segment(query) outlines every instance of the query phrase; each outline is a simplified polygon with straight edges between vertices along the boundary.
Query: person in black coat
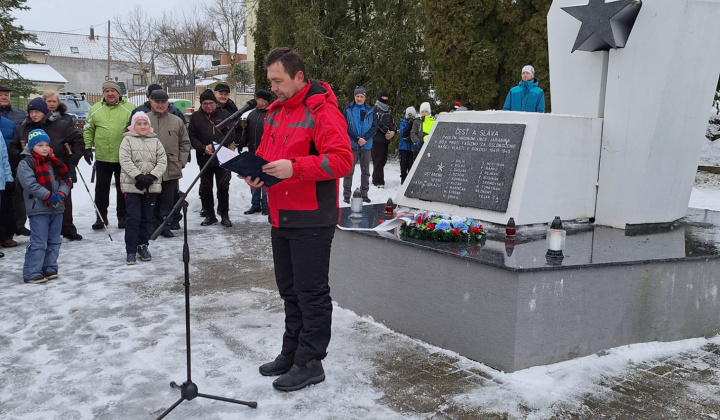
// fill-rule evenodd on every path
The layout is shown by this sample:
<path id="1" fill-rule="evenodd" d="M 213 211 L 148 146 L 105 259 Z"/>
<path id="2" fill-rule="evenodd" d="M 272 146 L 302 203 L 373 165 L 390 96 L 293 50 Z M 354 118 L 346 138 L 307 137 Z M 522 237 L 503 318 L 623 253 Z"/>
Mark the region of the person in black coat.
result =
<path id="1" fill-rule="evenodd" d="M 217 107 L 214 94 L 207 88 L 200 96 L 201 109 L 190 117 L 188 132 L 192 146 L 196 151 L 198 165 L 203 168 L 210 158 L 214 151 L 212 146 L 213 142 L 220 143 L 229 129 L 229 125 L 220 130 L 214 128 L 231 115 L 228 112 Z M 216 156 L 201 176 L 200 193 L 203 208 L 206 216 L 201 225 L 204 226 L 211 225 L 218 222 L 215 212 L 213 194 L 213 176 L 217 185 L 218 209 L 222 219 L 221 224 L 227 227 L 232 226 L 228 216 L 229 206 L 229 195 L 230 171 L 220 167 Z M 237 134 L 227 138 L 225 146 L 232 142 L 238 143 Z"/>
<path id="2" fill-rule="evenodd" d="M 271 92 L 261 89 L 256 91 L 255 98 L 257 105 L 255 109 L 248 114 L 245 127 L 238 148 L 241 149 L 247 146 L 249 152 L 254 154 L 260 145 L 264 129 L 264 121 L 267 114 L 267 108 L 272 101 Z M 243 213 L 247 215 L 261 212 L 264 216 L 269 214 L 265 188 L 251 188 L 251 207 Z"/>
<path id="3" fill-rule="evenodd" d="M 68 167 L 69 177 L 73 185 L 77 181 L 76 168 L 77 164 L 84 154 L 85 147 L 83 138 L 79 131 L 74 125 L 69 125 L 64 119 L 51 119 L 52 114 L 50 113 L 46 103 L 42 98 L 34 98 L 28 105 L 28 116 L 15 132 L 13 139 L 8 149 L 12 167 L 16 169 L 20 159 L 20 154 L 27 144 L 28 134 L 35 129 L 43 129 L 50 138 L 50 146 L 55 156 Z M 77 229 L 74 224 L 72 214 L 72 198 L 70 190 L 64 201 L 65 207 L 63 215 L 62 235 L 71 241 L 82 240 L 82 236 L 77 233 Z"/>
<path id="4" fill-rule="evenodd" d="M 76 127 L 76 116 L 67 113 L 67 106 L 61 102 L 58 93 L 53 90 L 45 90 L 42 97 L 46 102 L 49 112 L 48 119 L 51 121 L 62 120 L 72 127 Z"/>
<path id="5" fill-rule="evenodd" d="M 238 108 L 232 99 L 229 99 L 230 89 L 228 85 L 223 83 L 220 83 L 215 86 L 214 93 L 218 107 L 218 108 L 229 112 L 230 116 L 239 109 Z"/>
<path id="6" fill-rule="evenodd" d="M 135 108 L 131 113 L 130 119 L 128 123 L 129 127 L 131 125 L 132 117 L 135 113 L 140 111 L 144 112 L 148 114 L 152 111 L 151 105 L 149 100 Z M 171 103 L 168 108 L 168 113 L 178 116 L 183 122 L 183 123 L 187 123 L 184 114 L 176 107 Z M 152 84 L 148 86 L 146 95 L 148 100 L 153 90 L 163 89 L 162 85 L 156 84 Z"/>

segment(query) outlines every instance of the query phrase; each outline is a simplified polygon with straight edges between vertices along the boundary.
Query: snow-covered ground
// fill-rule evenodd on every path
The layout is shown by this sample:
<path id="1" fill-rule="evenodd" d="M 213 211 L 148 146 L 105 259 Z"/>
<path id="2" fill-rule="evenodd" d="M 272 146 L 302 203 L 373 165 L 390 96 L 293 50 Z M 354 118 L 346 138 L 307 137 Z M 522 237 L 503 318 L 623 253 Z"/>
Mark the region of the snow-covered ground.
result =
<path id="1" fill-rule="evenodd" d="M 153 262 L 124 265 L 123 233 L 111 216 L 111 242 L 106 232 L 89 229 L 96 215 L 82 183 L 73 190 L 76 223 L 84 241 L 63 243 L 59 257 L 60 278 L 43 285 L 24 285 L 20 277 L 27 237 L 19 237 L 20 247 L 6 249 L 0 264 L 0 419 L 147 419 L 155 417 L 180 397 L 178 391 L 170 388 L 168 382 L 185 380 L 185 338 L 182 288 L 181 237 L 152 242 Z M 231 186 L 231 218 L 235 226 L 229 230 L 218 225 L 201 228 L 197 192 L 190 193 L 190 226 L 193 353 L 193 380 L 204 393 L 259 402 L 257 410 L 202 398 L 183 403 L 167 418 L 182 419 L 275 419 L 298 418 L 329 419 L 374 419 L 429 418 L 399 414 L 379 402 L 383 393 L 372 382 L 376 367 L 371 360 L 386 342 L 426 346 L 434 351 L 458 356 L 393 332 L 380 324 L 337 306 L 333 315 L 333 336 L 325 363 L 326 382 L 294 393 L 276 392 L 271 385 L 272 379 L 260 376 L 256 367 L 278 354 L 283 326 L 282 305 L 273 287 L 238 289 L 228 292 L 211 288 L 217 278 L 197 275 L 202 267 L 216 263 L 222 276 L 229 278 L 253 275 L 233 262 L 251 260 L 267 271 L 273 266 L 269 241 L 251 241 L 252 235 L 270 235 L 265 217 L 243 215 L 250 202 L 249 187 L 234 177 Z M 509 374 L 493 372 L 503 385 L 479 387 L 460 397 L 462 405 L 484 407 L 518 417 L 522 407 L 531 408 L 536 418 L 550 418 L 554 403 L 576 403 L 585 392 L 592 392 L 606 375 L 621 375 L 632 366 L 658 357 L 697 351 L 708 342 L 720 344 L 720 337 L 691 339 L 672 343 L 649 343 L 614 348 L 602 356 L 594 355 L 552 365 L 536 367 Z M 720 191 L 715 176 L 712 182 L 699 182 L 692 194 L 690 206 L 720 210 Z M 388 164 L 385 189 L 370 188 L 372 202 L 384 202 L 398 191 L 399 171 L 396 159 Z M 462 365 L 490 373 L 490 369 L 482 364 L 460 357 Z M 198 171 L 194 162 L 186 168 L 183 190 Z M 89 182 L 90 168 L 83 162 L 79 168 Z M 354 186 L 359 184 L 359 169 L 355 172 Z"/>

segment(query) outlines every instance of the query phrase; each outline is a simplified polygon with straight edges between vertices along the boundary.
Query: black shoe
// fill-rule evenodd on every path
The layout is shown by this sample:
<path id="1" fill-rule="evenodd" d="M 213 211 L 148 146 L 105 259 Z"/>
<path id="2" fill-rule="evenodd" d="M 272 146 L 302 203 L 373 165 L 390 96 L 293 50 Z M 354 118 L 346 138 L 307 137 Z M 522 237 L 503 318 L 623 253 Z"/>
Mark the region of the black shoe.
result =
<path id="1" fill-rule="evenodd" d="M 246 215 L 250 215 L 256 213 L 261 212 L 261 209 L 256 207 L 252 207 L 243 213 Z"/>
<path id="2" fill-rule="evenodd" d="M 221 225 L 225 227 L 231 227 L 232 225 L 232 224 L 228 216 L 229 215 L 222 215 L 221 218 Z"/>
<path id="3" fill-rule="evenodd" d="M 208 216 L 201 222 L 201 226 L 206 226 L 214 224 L 218 222 L 218 219 L 214 216 Z"/>
<path id="4" fill-rule="evenodd" d="M 166 228 L 161 231 L 160 235 L 164 237 L 169 238 L 175 237 L 175 235 L 171 230 L 171 229 L 166 227 Z"/>
<path id="5" fill-rule="evenodd" d="M 269 209 L 267 208 L 265 208 L 261 210 L 261 214 L 266 216 L 269 215 Z"/>
<path id="6" fill-rule="evenodd" d="M 126 263 L 128 265 L 135 265 L 136 263 L 136 254 L 127 254 Z"/>
<path id="7" fill-rule="evenodd" d="M 64 237 L 70 241 L 79 241 L 83 239 L 83 238 L 84 237 L 77 233 L 74 233 L 70 234 L 66 234 L 62 236 Z"/>
<path id="8" fill-rule="evenodd" d="M 59 274 L 56 272 L 47 272 L 43 273 L 43 275 L 48 281 L 51 280 L 59 278 Z"/>
<path id="9" fill-rule="evenodd" d="M 31 235 L 31 231 L 24 227 L 24 226 L 22 227 L 17 229 L 16 231 L 16 235 L 25 236 L 29 236 Z"/>
<path id="10" fill-rule="evenodd" d="M 266 363 L 260 366 L 259 369 L 260 374 L 264 376 L 275 376 L 282 375 L 288 372 L 294 364 L 294 353 L 290 353 L 292 354 L 286 355 L 280 354 L 271 362 Z"/>
<path id="11" fill-rule="evenodd" d="M 321 361 L 313 359 L 304 366 L 293 365 L 287 373 L 273 381 L 273 386 L 280 391 L 296 391 L 310 385 L 319 383 L 325 380 L 325 375 Z"/>
<path id="12" fill-rule="evenodd" d="M 4 257 L 4 253 L 2 252 L 0 252 L 0 258 Z"/>
<path id="13" fill-rule="evenodd" d="M 181 229 L 181 228 L 180 224 L 178 220 L 175 220 L 170 223 L 170 227 L 168 227 L 172 230 L 177 230 Z"/>
<path id="14" fill-rule="evenodd" d="M 125 217 L 123 216 L 118 216 L 118 228 L 120 229 L 124 229 L 125 227 Z"/>
<path id="15" fill-rule="evenodd" d="M 98 230 L 103 229 L 103 227 L 107 225 L 107 222 L 102 220 L 99 216 L 98 218 L 97 216 L 96 221 L 92 226 L 93 231 L 94 230 Z"/>
<path id="16" fill-rule="evenodd" d="M 372 201 L 369 198 L 365 197 L 364 199 L 363 197 L 363 202 L 365 203 L 369 203 Z"/>
<path id="17" fill-rule="evenodd" d="M 348 197 L 349 198 L 344 198 L 343 201 L 348 204 L 350 203 L 350 198 Z"/>
<path id="18" fill-rule="evenodd" d="M 140 260 L 143 261 L 150 261 L 152 257 L 148 249 L 148 245 L 144 244 L 142 245 L 138 245 L 137 250 L 137 256 L 138 254 Z"/>

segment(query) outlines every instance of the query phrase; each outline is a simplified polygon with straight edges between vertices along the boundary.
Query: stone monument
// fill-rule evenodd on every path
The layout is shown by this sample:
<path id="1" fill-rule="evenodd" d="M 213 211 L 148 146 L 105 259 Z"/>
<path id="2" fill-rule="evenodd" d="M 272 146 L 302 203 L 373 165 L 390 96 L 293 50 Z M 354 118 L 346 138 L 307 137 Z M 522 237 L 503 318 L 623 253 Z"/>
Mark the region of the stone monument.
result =
<path id="1" fill-rule="evenodd" d="M 394 329 L 508 372 L 587 355 L 616 346 L 649 341 L 669 341 L 720 333 L 717 271 L 720 267 L 720 213 L 687 208 L 710 105 L 720 69 L 720 0 L 554 0 L 548 15 L 552 114 L 489 111 L 441 113 L 395 202 L 413 208 L 460 215 L 503 226 L 511 216 L 520 227 L 518 236 L 509 237 L 495 225 L 483 244 L 435 242 L 346 230 L 356 225 L 372 228 L 383 217 L 384 205 L 365 206 L 363 221 L 351 221 L 345 208 L 332 249 L 330 275 L 334 298 L 342 306 L 370 316 Z M 540 224 L 548 224 L 556 215 L 566 222 L 567 240 L 559 258 L 550 254 Z"/>

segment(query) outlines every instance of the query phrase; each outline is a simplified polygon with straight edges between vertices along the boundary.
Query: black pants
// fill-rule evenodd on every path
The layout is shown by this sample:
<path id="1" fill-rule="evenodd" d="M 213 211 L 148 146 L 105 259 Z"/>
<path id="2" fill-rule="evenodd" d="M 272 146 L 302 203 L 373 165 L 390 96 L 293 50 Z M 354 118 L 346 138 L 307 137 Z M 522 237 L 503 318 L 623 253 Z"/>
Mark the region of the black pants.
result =
<path id="1" fill-rule="evenodd" d="M 120 177 L 121 168 L 119 163 L 96 161 L 95 165 L 96 170 L 95 203 L 104 220 L 107 221 L 109 202 L 109 198 L 111 183 L 114 176 L 117 197 L 116 206 L 116 211 L 118 218 L 125 217 L 126 211 L 124 195 L 121 190 Z"/>
<path id="2" fill-rule="evenodd" d="M 12 197 L 12 207 L 14 212 L 15 230 L 12 232 L 14 233 L 23 228 L 27 222 L 27 218 L 23 194 L 20 188 L 19 180 L 15 179 L 15 188 Z"/>
<path id="3" fill-rule="evenodd" d="M 221 215 L 226 214 L 229 210 L 229 188 L 231 172 L 219 166 L 214 167 L 210 167 L 202 174 L 201 178 L 200 193 L 202 204 L 207 216 L 214 216 L 213 181 L 214 176 L 217 188 L 218 210 Z"/>
<path id="4" fill-rule="evenodd" d="M 129 193 L 126 195 L 127 209 L 125 231 L 125 239 L 126 253 L 135 255 L 138 245 L 147 245 L 153 232 L 152 225 L 153 209 L 156 199 L 156 194 L 139 194 Z"/>
<path id="5" fill-rule="evenodd" d="M 154 209 L 154 220 L 155 226 L 159 226 L 171 212 L 176 201 L 175 198 L 175 194 L 178 182 L 177 180 L 162 181 L 162 189 L 161 193 L 157 194 Z"/>
<path id="6" fill-rule="evenodd" d="M 74 223 L 72 213 L 73 209 L 72 204 L 72 190 L 70 190 L 65 198 L 64 203 L 65 208 L 63 215 L 62 230 L 61 232 L 64 236 L 77 234 L 77 229 Z"/>
<path id="7" fill-rule="evenodd" d="M 399 153 L 400 161 L 401 183 L 404 183 L 407 176 L 414 162 L 415 157 L 412 151 L 408 150 L 400 150 Z"/>
<path id="8" fill-rule="evenodd" d="M 284 302 L 285 314 L 285 331 L 283 336 L 282 353 L 286 355 L 295 352 L 295 363 L 301 367 L 313 359 L 324 360 L 331 335 L 332 307 L 328 279 L 331 245 L 335 230 L 335 226 L 315 228 L 271 228 L 271 237 L 275 275 L 279 293 Z"/>
<path id="9" fill-rule="evenodd" d="M 372 144 L 371 155 L 373 165 L 372 182 L 374 186 L 380 186 L 385 184 L 384 173 L 384 168 L 387 162 L 389 144 L 385 143 L 378 143 L 377 141 Z"/>
<path id="10" fill-rule="evenodd" d="M 13 202 L 13 199 L 16 193 L 13 185 L 6 185 L 6 189 L 0 192 L 0 243 L 8 239 L 12 239 L 16 231 L 16 221 Z"/>

